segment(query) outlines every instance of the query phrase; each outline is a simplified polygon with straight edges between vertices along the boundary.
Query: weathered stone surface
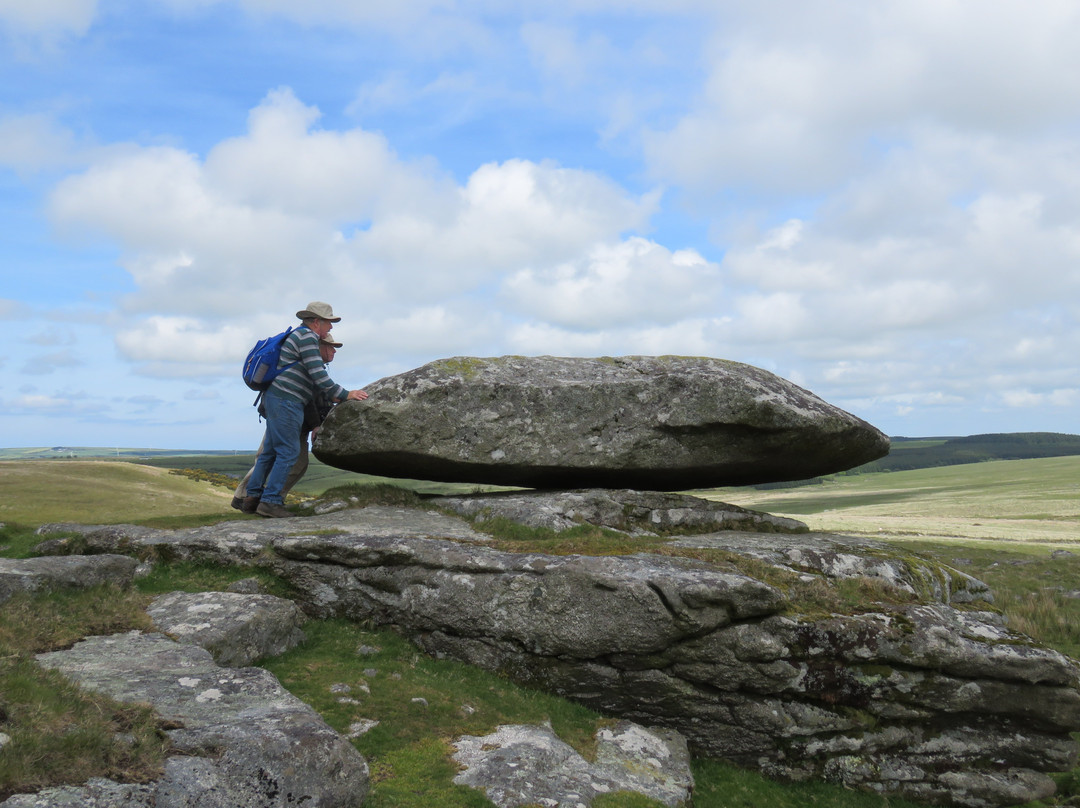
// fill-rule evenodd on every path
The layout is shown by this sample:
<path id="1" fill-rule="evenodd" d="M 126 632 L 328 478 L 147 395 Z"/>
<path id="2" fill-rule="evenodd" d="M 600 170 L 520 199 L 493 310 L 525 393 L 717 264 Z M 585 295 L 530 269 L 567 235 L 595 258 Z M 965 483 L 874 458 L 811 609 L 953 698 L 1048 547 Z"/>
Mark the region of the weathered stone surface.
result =
<path id="1" fill-rule="evenodd" d="M 851 578 L 878 579 L 926 600 L 948 603 L 993 603 L 993 593 L 985 583 L 959 570 L 909 554 L 898 553 L 895 548 L 879 542 L 837 534 L 810 533 L 794 536 L 729 531 L 722 533 L 689 536 L 672 540 L 671 547 L 718 549 L 737 553 L 797 572 L 813 571 L 834 579 Z"/>
<path id="2" fill-rule="evenodd" d="M 997 616 L 930 602 L 888 605 L 849 615 L 806 611 L 786 593 L 724 562 L 722 566 L 663 556 L 583 557 L 501 552 L 481 544 L 463 523 L 449 516 L 418 512 L 415 524 L 406 510 L 361 509 L 302 519 L 244 522 L 247 542 L 211 541 L 207 533 L 183 537 L 129 536 L 113 527 L 106 542 L 90 528 L 80 531 L 82 544 L 122 545 L 140 555 L 165 543 L 177 557 L 225 559 L 234 545 L 239 563 L 259 563 L 284 576 L 300 591 L 303 609 L 312 615 L 338 615 L 395 627 L 431 653 L 451 656 L 641 724 L 677 729 L 700 752 L 737 761 L 782 778 L 826 778 L 881 793 L 974 808 L 1014 804 L 1044 797 L 1054 789 L 1047 772 L 1068 770 L 1076 763 L 1076 744 L 1070 734 L 1080 728 L 1080 664 L 1006 629 Z M 834 575 L 876 575 L 930 599 L 953 600 L 966 588 L 979 597 L 978 586 L 941 582 L 939 595 L 917 581 L 936 571 L 907 557 L 890 567 L 884 544 L 829 534 L 723 532 L 679 538 L 676 544 L 726 550 L 723 559 L 749 556 L 751 571 L 773 564 L 828 584 Z"/>
<path id="3" fill-rule="evenodd" d="M 745 575 L 721 571 L 690 559 L 649 556 L 615 557 L 563 556 L 509 553 L 437 540 L 396 541 L 387 539 L 357 541 L 343 537 L 312 536 L 281 539 L 273 544 L 276 554 L 294 563 L 280 565 L 279 571 L 311 597 L 304 608 L 321 616 L 339 615 L 405 625 L 410 629 L 433 630 L 451 621 L 464 635 L 526 643 L 534 654 L 588 658 L 609 653 L 648 653 L 661 651 L 682 636 L 709 631 L 733 621 L 768 615 L 780 608 L 784 597 L 772 587 Z"/>
<path id="4" fill-rule="evenodd" d="M 113 584 L 124 588 L 131 584 L 138 562 L 130 557 L 114 554 L 88 556 L 78 555 L 54 558 L 0 559 L 0 603 L 5 602 L 17 593 L 66 588 L 85 588 L 102 584 Z"/>
<path id="5" fill-rule="evenodd" d="M 430 511 L 393 507 L 377 506 L 363 509 L 363 518 L 357 518 L 358 510 L 346 510 L 315 517 L 300 517 L 258 521 L 238 521 L 191 529 L 165 530 L 125 524 L 100 526 L 71 523 L 47 523 L 37 529 L 36 534 L 47 536 L 57 533 L 75 533 L 75 538 L 47 540 L 56 554 L 78 552 L 83 548 L 93 553 L 129 553 L 169 561 L 219 561 L 223 563 L 254 564 L 275 539 L 289 535 L 309 533 L 316 524 L 319 530 L 332 532 L 336 530 L 358 537 L 392 537 L 400 539 L 438 537 L 464 542 L 489 542 L 490 538 L 472 529 L 460 519 Z"/>
<path id="6" fill-rule="evenodd" d="M 122 784 L 103 778 L 93 778 L 84 785 L 49 788 L 37 793 L 15 795 L 0 803 L 1 808 L 119 808 L 156 808 L 155 798 L 156 786 L 151 784 Z"/>
<path id="7" fill-rule="evenodd" d="M 725 360 L 666 356 L 607 358 L 506 357 L 445 359 L 366 386 L 371 399 L 337 406 L 317 434 L 313 452 L 323 462 L 348 470 L 386 476 L 552 489 L 628 487 L 660 491 L 802 479 L 848 469 L 887 454 L 889 439 L 874 427 L 793 384 L 759 368 Z"/>
<path id="8" fill-rule="evenodd" d="M 454 760 L 464 768 L 453 782 L 478 788 L 499 808 L 516 808 L 528 805 L 589 806 L 598 795 L 621 791 L 638 792 L 667 806 L 681 806 L 688 803 L 693 786 L 686 743 L 678 733 L 644 728 L 627 721 L 622 721 L 597 733 L 596 763 L 590 763 L 546 727 L 522 725 L 504 725 L 485 737 L 465 736 L 454 741 Z"/>
<path id="9" fill-rule="evenodd" d="M 494 517 L 500 517 L 533 527 L 563 530 L 585 523 L 639 535 L 667 531 L 707 533 L 736 530 L 787 533 L 806 533 L 809 529 L 800 521 L 751 510 L 728 504 L 680 494 L 623 490 L 588 489 L 575 491 L 529 491 L 442 497 L 437 500 L 439 507 L 467 516 L 478 522 Z"/>
<path id="10" fill-rule="evenodd" d="M 252 595 L 221 592 L 188 593 L 174 592 L 159 596 L 154 600 L 147 611 L 157 628 L 180 642 L 192 643 L 208 650 L 220 666 L 247 666 L 261 658 L 279 655 L 303 641 L 305 637 L 301 627 L 306 617 L 292 601 L 269 595 Z"/>
<path id="11" fill-rule="evenodd" d="M 167 731 L 177 753 L 166 761 L 164 778 L 146 787 L 110 786 L 114 799 L 135 799 L 134 805 L 152 805 L 158 808 L 235 808 L 283 808 L 302 804 L 322 808 L 361 806 L 368 789 L 368 765 L 351 744 L 334 731 L 305 704 L 288 693 L 269 672 L 256 668 L 220 668 L 205 650 L 158 635 L 134 633 L 85 639 L 67 650 L 38 655 L 37 659 L 44 667 L 58 670 L 83 686 L 125 702 L 149 703 L 161 717 L 178 727 Z M 49 789 L 33 797 L 38 802 L 5 804 L 5 808 L 27 805 L 128 804 L 102 801 L 100 781 L 78 789 Z M 74 791 L 83 802 L 66 802 Z M 152 801 L 136 801 L 150 794 Z"/>

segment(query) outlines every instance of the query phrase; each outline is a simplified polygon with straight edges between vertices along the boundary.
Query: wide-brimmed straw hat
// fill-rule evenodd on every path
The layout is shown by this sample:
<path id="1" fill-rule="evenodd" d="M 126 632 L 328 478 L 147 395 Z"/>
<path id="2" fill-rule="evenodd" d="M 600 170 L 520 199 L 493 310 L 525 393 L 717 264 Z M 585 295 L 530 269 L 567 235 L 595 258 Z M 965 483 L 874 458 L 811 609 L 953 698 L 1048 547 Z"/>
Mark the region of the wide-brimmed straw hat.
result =
<path id="1" fill-rule="evenodd" d="M 334 316 L 332 308 L 329 304 L 319 301 L 313 301 L 308 304 L 306 308 L 295 313 L 297 317 L 302 320 L 316 318 L 324 319 L 333 322 L 338 322 L 342 318 Z"/>
<path id="2" fill-rule="evenodd" d="M 332 335 L 328 334 L 327 336 L 320 338 L 320 344 L 328 345 L 336 349 L 342 347 L 342 343 L 335 340 Z"/>

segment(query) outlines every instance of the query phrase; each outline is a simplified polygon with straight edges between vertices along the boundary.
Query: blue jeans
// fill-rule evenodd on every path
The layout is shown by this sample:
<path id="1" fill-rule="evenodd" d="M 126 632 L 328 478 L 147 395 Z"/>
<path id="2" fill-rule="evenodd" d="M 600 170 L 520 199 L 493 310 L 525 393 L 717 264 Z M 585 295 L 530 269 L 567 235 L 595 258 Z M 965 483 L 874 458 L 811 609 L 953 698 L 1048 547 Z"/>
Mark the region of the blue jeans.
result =
<path id="1" fill-rule="evenodd" d="M 300 443 L 304 417 L 304 404 L 297 399 L 277 394 L 272 389 L 263 394 L 267 425 L 263 443 L 263 451 L 259 454 L 247 487 L 247 497 L 260 497 L 261 501 L 271 504 L 283 505 L 283 490 L 290 470 L 298 459 L 301 450 Z"/>

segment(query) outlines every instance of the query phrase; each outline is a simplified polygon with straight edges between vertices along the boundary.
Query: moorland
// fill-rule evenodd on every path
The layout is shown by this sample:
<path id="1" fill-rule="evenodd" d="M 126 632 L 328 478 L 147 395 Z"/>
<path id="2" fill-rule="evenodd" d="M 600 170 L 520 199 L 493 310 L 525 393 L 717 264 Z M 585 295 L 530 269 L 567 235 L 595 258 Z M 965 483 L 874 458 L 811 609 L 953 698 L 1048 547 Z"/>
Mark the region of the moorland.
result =
<path id="1" fill-rule="evenodd" d="M 1080 454 L 1064 454 L 929 465 L 897 471 L 861 471 L 780 490 L 722 489 L 691 493 L 802 520 L 814 530 L 871 535 L 940 560 L 989 583 L 1010 625 L 1067 654 L 1080 656 Z M 393 688 L 373 688 L 364 709 L 380 726 L 353 741 L 373 766 L 370 806 L 490 806 L 479 793 L 452 784 L 447 738 L 490 731 L 498 724 L 549 721 L 560 735 L 587 753 L 590 737 L 604 718 L 560 699 L 520 688 L 500 678 L 457 663 L 428 658 L 391 632 L 338 621 L 309 623 L 307 643 L 265 664 L 287 687 L 318 710 L 332 726 L 344 731 L 354 716 L 331 695 L 330 684 L 358 679 L 357 666 L 376 669 Z M 32 654 L 67 644 L 84 635 L 148 627 L 142 609 L 156 593 L 222 589 L 251 570 L 161 564 L 129 592 L 59 593 L 9 601 L 0 610 L 0 730 L 14 739 L 0 759 L 0 796 L 95 774 L 136 779 L 151 777 L 163 751 L 151 716 L 97 700 L 33 671 Z M 0 556 L 27 556 L 37 541 L 32 530 L 44 522 L 131 523 L 178 527 L 249 518 L 229 508 L 232 475 L 247 470 L 251 455 L 200 453 L 183 456 L 0 461 Z M 911 804 L 819 783 L 776 783 L 716 760 L 695 759 L 695 808 L 742 806 L 824 806 L 828 808 L 898 808 Z M 1063 805 L 1080 797 L 1080 770 L 1060 773 L 1058 796 L 1035 806 Z M 303 492 L 311 495 L 341 483 L 340 472 L 313 464 Z M 653 803 L 628 795 L 611 795 L 596 808 L 643 808 Z M 349 475 L 346 482 L 385 493 L 387 481 Z M 118 750 L 113 740 L 118 729 L 139 740 Z M 288 596 L 284 583 L 264 576 L 266 590 Z M 919 449 L 947 445 L 951 439 L 921 439 Z M 412 492 L 439 493 L 423 483 L 407 482 Z M 354 650 L 361 645 L 377 650 L 359 662 Z M 413 708 L 417 697 L 429 703 L 421 715 Z M 997 441 L 999 449 L 1017 441 Z"/>

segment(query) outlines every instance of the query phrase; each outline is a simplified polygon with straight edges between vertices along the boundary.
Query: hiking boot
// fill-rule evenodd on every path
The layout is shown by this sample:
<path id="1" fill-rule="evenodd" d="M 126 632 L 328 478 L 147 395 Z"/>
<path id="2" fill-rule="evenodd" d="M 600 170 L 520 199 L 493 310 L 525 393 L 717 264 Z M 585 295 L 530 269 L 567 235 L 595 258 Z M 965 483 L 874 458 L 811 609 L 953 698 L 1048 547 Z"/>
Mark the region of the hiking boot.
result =
<path id="1" fill-rule="evenodd" d="M 234 496 L 231 501 L 231 508 L 238 510 L 242 510 L 244 498 Z"/>
<path id="2" fill-rule="evenodd" d="M 295 516 L 292 512 L 288 511 L 284 506 L 276 503 L 260 502 L 255 512 L 261 516 L 273 518 L 285 518 Z"/>
<path id="3" fill-rule="evenodd" d="M 240 509 L 243 513 L 252 514 L 256 513 L 260 501 L 260 497 L 245 497 L 242 502 Z"/>

